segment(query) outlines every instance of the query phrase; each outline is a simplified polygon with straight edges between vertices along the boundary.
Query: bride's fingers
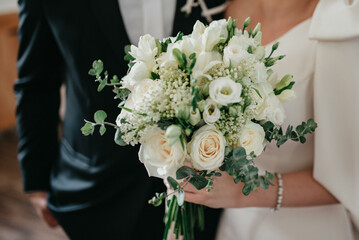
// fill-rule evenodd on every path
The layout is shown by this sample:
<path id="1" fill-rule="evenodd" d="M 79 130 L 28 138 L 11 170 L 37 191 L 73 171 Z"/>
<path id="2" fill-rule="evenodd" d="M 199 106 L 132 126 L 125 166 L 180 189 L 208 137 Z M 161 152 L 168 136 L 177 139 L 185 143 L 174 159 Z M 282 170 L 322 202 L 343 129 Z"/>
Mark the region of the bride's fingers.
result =
<path id="1" fill-rule="evenodd" d="M 205 199 L 203 195 L 202 194 L 187 192 L 185 194 L 185 199 L 184 199 L 185 201 L 194 203 L 199 204 L 205 205 Z"/>
<path id="2" fill-rule="evenodd" d="M 189 192 L 194 193 L 200 192 L 191 184 L 189 183 L 183 188 L 185 192 Z"/>
<path id="3" fill-rule="evenodd" d="M 191 162 L 189 161 L 185 161 L 184 166 L 191 167 L 189 168 L 194 168 Z"/>

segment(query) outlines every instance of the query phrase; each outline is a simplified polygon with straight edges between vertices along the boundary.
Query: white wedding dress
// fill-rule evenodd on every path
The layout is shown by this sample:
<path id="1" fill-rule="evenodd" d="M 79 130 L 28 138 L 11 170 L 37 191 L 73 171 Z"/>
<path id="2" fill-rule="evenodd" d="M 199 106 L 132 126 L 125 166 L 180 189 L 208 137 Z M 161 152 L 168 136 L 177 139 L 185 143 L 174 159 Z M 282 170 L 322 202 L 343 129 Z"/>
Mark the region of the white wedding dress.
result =
<path id="1" fill-rule="evenodd" d="M 225 209 L 220 220 L 217 236 L 217 240 L 323 240 L 353 240 L 353 232 L 351 222 L 346 209 L 340 204 L 309 207 L 282 208 L 276 213 L 267 208 L 261 208 Z M 284 104 L 287 117 L 284 128 L 289 124 L 296 126 L 314 115 L 313 106 L 313 77 L 314 73 L 317 42 L 307 38 L 312 19 L 308 19 L 294 27 L 288 32 L 278 39 L 280 45 L 275 55 L 287 55 L 284 59 L 278 62 L 273 68 L 280 78 L 288 73 L 293 74 L 296 83 L 294 87 L 297 97 L 294 101 Z M 307 137 L 307 143 L 303 145 L 295 142 L 288 142 L 278 149 L 274 143 L 268 144 L 266 149 L 262 156 L 256 160 L 256 164 L 261 168 L 269 171 L 283 173 L 307 169 L 313 166 L 314 152 L 314 135 Z M 266 53 L 270 53 L 271 43 L 266 48 Z"/>

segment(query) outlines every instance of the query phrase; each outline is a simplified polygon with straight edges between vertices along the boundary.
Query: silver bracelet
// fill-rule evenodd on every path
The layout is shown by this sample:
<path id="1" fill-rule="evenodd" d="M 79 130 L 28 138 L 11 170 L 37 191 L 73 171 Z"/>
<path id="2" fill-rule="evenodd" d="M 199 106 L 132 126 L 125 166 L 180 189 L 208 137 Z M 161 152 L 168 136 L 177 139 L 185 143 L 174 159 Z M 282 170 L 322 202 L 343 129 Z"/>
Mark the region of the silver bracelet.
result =
<path id="1" fill-rule="evenodd" d="M 276 173 L 278 184 L 277 201 L 275 208 L 274 207 L 273 211 L 278 211 L 281 207 L 282 202 L 283 198 L 283 182 L 282 177 L 280 173 Z"/>

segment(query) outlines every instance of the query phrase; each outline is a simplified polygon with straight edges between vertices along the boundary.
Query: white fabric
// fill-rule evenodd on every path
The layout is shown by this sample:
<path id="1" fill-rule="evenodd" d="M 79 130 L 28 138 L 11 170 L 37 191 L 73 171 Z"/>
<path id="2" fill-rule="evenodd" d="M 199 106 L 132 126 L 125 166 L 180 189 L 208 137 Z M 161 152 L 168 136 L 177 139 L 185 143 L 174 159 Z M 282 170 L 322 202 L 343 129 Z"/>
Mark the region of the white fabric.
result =
<path id="1" fill-rule="evenodd" d="M 171 36 L 174 19 L 176 6 L 176 0 L 118 0 L 121 12 L 125 27 L 131 43 L 137 45 L 140 36 L 145 34 L 149 34 L 159 39 Z"/>
<path id="2" fill-rule="evenodd" d="M 288 73 L 292 73 L 296 82 L 294 89 L 297 95 L 297 99 L 284 105 L 287 116 L 285 125 L 289 123 L 295 125 L 313 116 L 318 123 L 318 127 L 315 137 L 315 145 L 313 136 L 309 137 L 307 143 L 303 145 L 292 142 L 287 143 L 278 150 L 274 144 L 270 144 L 263 155 L 255 162 L 261 168 L 283 173 L 305 169 L 314 165 L 315 177 L 344 204 L 295 208 L 281 208 L 277 213 L 264 208 L 225 209 L 222 215 L 217 236 L 217 240 L 260 240 L 264 239 L 273 240 L 315 240 L 319 239 L 332 240 L 353 240 L 353 232 L 348 210 L 353 215 L 357 217 L 359 200 L 359 144 L 358 140 L 359 108 L 359 39 L 354 39 L 347 42 L 322 42 L 308 39 L 308 33 L 312 20 L 310 19 L 299 24 L 279 39 L 280 45 L 276 55 L 286 54 L 285 58 L 273 67 L 280 77 Z M 322 13 L 317 9 L 312 19 L 318 19 L 317 15 Z M 271 45 L 267 45 L 266 52 L 270 51 Z"/>
<path id="3" fill-rule="evenodd" d="M 314 177 L 334 195 L 344 206 L 349 211 L 355 225 L 359 228 L 359 67 L 359 0 L 353 0 L 351 5 L 345 0 L 325 0 L 320 2 L 314 15 L 313 22 L 310 32 L 310 38 L 318 40 L 315 74 L 314 97 L 315 117 L 320 125 L 316 134 L 316 145 L 314 169 Z M 326 27 L 320 27 L 324 22 L 331 27 L 331 31 Z"/>

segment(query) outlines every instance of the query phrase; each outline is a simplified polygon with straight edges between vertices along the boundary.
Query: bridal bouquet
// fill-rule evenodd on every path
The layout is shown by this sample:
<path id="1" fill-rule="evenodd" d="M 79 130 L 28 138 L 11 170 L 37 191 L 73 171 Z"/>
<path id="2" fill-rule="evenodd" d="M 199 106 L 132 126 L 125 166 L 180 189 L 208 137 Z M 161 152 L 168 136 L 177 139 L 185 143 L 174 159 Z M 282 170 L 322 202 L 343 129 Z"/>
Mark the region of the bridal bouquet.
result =
<path id="1" fill-rule="evenodd" d="M 263 153 L 267 142 L 275 140 L 278 147 L 288 140 L 306 142 L 305 134 L 314 132 L 317 124 L 311 119 L 296 127 L 289 126 L 284 133 L 281 127 L 285 119 L 285 113 L 281 103 L 292 100 L 295 96 L 293 89 L 294 82 L 289 74 L 278 80 L 270 67 L 285 56 L 272 56 L 279 44 L 275 43 L 267 57 L 261 42 L 260 24 L 252 30 L 246 30 L 250 19 L 246 20 L 241 30 L 237 29 L 235 20 L 217 20 L 206 26 L 198 20 L 194 26 L 192 34 L 184 36 L 181 32 L 175 37 L 161 41 L 149 35 L 142 36 L 137 46 L 126 47 L 127 54 L 125 59 L 129 61 L 129 72 L 120 80 L 116 75 L 110 80 L 107 72 L 103 72 L 103 63 L 99 60 L 94 62 L 89 74 L 95 76 L 99 84 L 99 92 L 106 86 L 112 86 L 116 97 L 122 101 L 118 107 L 122 109 L 115 124 L 105 122 L 106 113 L 100 110 L 95 113 L 93 122 L 87 121 L 82 130 L 83 134 L 90 136 L 98 125 L 100 134 L 105 134 L 107 124 L 116 128 L 115 142 L 121 146 L 141 144 L 138 156 L 146 168 L 149 175 L 166 179 L 171 189 L 164 193 L 158 193 L 148 202 L 158 207 L 165 199 L 168 207 L 165 219 L 164 240 L 172 226 L 175 236 L 183 235 L 186 240 L 193 239 L 194 227 L 204 228 L 203 206 L 185 202 L 183 189 L 186 184 L 191 184 L 199 190 L 211 191 L 214 177 L 220 177 L 223 170 L 233 177 L 234 181 L 243 183 L 243 194 L 247 195 L 259 187 L 268 188 L 275 176 L 270 172 L 260 175 L 252 159 Z M 186 161 L 190 161 L 194 168 L 185 166 Z"/>

